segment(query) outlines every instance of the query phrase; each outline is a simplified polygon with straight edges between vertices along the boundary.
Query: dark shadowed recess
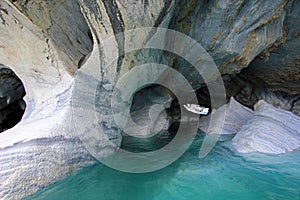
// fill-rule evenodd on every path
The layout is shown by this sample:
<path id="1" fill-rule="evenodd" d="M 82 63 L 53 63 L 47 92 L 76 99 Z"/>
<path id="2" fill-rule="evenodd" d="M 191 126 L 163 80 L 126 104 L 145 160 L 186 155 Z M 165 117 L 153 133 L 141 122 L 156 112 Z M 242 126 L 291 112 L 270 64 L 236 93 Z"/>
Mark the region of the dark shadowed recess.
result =
<path id="1" fill-rule="evenodd" d="M 26 93 L 25 92 L 24 86 L 22 82 L 12 70 L 0 64 L 0 132 L 2 132 L 13 127 L 18 123 L 19 123 L 22 118 L 23 115 L 26 107 L 26 103 L 23 99 Z"/>
<path id="2" fill-rule="evenodd" d="M 169 122 L 168 126 L 164 128 L 155 135 L 151 137 L 143 138 L 138 138 L 126 135 L 123 137 L 122 142 L 121 148 L 133 152 L 144 152 L 156 150 L 161 148 L 170 142 L 175 136 L 179 126 L 180 114 L 181 116 L 180 109 L 175 102 L 179 102 L 178 101 L 174 94 L 167 88 L 161 85 L 154 84 L 141 89 L 134 94 L 132 103 L 130 111 L 133 121 L 139 125 L 144 126 L 146 121 L 150 120 L 148 115 L 150 107 L 155 104 L 159 104 L 164 106 L 167 115 L 166 117 Z M 133 144 L 131 141 L 135 141 Z M 137 144 L 136 147 L 134 144 Z"/>
<path id="3" fill-rule="evenodd" d="M 181 120 L 182 114 L 180 108 L 180 104 L 174 93 L 173 93 L 167 88 L 158 84 L 154 84 L 141 89 L 134 94 L 132 103 L 130 111 L 132 120 L 139 125 L 145 125 L 145 121 L 151 121 L 148 115 L 150 107 L 155 104 L 159 104 L 164 106 L 167 115 L 166 118 L 169 124 L 165 127 L 155 135 L 151 137 L 143 138 L 139 138 L 131 136 L 124 134 L 122 140 L 121 148 L 128 151 L 135 152 L 145 152 L 157 150 L 163 147 L 169 143 L 175 136 L 177 134 L 180 123 L 185 123 Z M 209 107 L 211 105 L 209 92 L 204 89 L 200 89 L 197 93 L 197 96 L 199 104 Z"/>

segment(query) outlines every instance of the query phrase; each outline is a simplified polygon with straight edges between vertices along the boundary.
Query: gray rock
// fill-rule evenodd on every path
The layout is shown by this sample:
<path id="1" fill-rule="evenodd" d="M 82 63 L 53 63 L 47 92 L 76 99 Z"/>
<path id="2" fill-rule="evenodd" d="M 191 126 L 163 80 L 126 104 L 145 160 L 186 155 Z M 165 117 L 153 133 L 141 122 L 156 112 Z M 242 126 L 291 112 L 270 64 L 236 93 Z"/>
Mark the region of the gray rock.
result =
<path id="1" fill-rule="evenodd" d="M 283 33 L 281 43 L 275 43 L 270 50 L 268 49 L 252 62 L 250 66 L 244 71 L 248 78 L 260 83 L 261 86 L 267 87 L 273 90 L 279 91 L 283 91 L 291 95 L 299 94 L 300 90 L 300 34 L 299 30 L 300 18 L 300 1 L 295 0 L 293 1 L 289 1 L 285 8 L 286 12 L 285 22 L 282 28 L 284 32 Z"/>
<path id="2" fill-rule="evenodd" d="M 250 83 L 245 90 L 246 93 L 253 88 L 261 87 L 283 92 L 292 95 L 299 94 L 299 73 L 299 62 L 300 50 L 299 30 L 300 18 L 299 14 L 300 2 L 296 0 L 287 1 L 281 0 L 276 2 L 271 0 L 263 1 L 241 1 L 237 0 L 231 1 L 226 1 L 210 0 L 208 1 L 196 0 L 190 1 L 180 1 L 175 9 L 174 14 L 170 23 L 170 27 L 186 34 L 197 40 L 211 55 L 224 76 L 230 74 L 235 75 L 241 71 Z M 187 76 L 195 88 L 203 87 L 202 80 L 190 64 L 173 56 L 169 56 L 170 65 L 176 67 L 179 71 Z M 248 96 L 244 96 L 245 103 L 251 98 Z"/>
<path id="3" fill-rule="evenodd" d="M 247 77 L 245 73 L 242 73 L 228 81 L 225 82 L 226 92 L 228 97 L 233 96 L 237 101 L 250 108 L 252 108 L 259 100 L 263 100 L 277 108 L 280 108 L 284 110 L 290 111 L 299 116 L 300 116 L 299 111 L 299 102 L 300 96 L 299 94 L 293 95 L 289 95 L 288 93 L 279 91 L 273 91 L 269 88 L 264 87 L 260 84 L 251 82 L 251 80 L 247 80 Z"/>
<path id="4" fill-rule="evenodd" d="M 300 116 L 300 97 L 299 97 L 296 99 L 295 100 L 293 103 L 292 112 L 297 115 Z"/>
<path id="5" fill-rule="evenodd" d="M 219 134 L 223 135 L 230 134 L 234 134 L 240 131 L 241 127 L 247 123 L 253 116 L 253 111 L 250 109 L 237 102 L 233 97 L 231 97 L 230 102 L 214 111 L 209 116 L 203 117 L 200 118 L 199 127 L 201 130 L 208 134 Z M 213 126 L 209 127 L 209 123 L 211 118 L 219 118 L 221 112 L 226 112 L 225 119 L 223 123 L 220 118 L 218 121 L 219 123 Z M 223 127 L 219 127 L 223 124 L 224 123 Z M 222 130 L 219 133 L 218 130 Z"/>
<path id="6" fill-rule="evenodd" d="M 21 93 L 20 81 L 21 80 L 26 90 L 25 102 L 27 106 L 22 120 L 14 127 L 1 133 L 0 136 L 0 199 L 21 199 L 54 182 L 60 180 L 74 171 L 94 161 L 78 138 L 78 136 L 73 135 L 70 106 L 73 78 L 70 74 L 70 69 L 75 65 L 64 61 L 59 55 L 64 55 L 59 53 L 53 48 L 52 43 L 46 36 L 46 31 L 43 31 L 35 25 L 13 5 L 8 0 L 3 0 L 0 4 L 1 16 L 6 23 L 0 23 L 1 36 L 0 53 L 0 61 L 3 65 L 11 67 L 10 72 L 7 69 L 1 70 L 0 86 L 2 94 L 5 98 L 1 105 L 5 109 L 14 104 L 5 105 L 11 102 L 18 103 L 18 99 L 22 98 L 25 93 Z M 17 74 L 20 80 L 17 80 L 16 76 L 12 76 L 11 69 Z M 39 12 L 39 9 L 28 9 L 29 12 Z M 10 112 L 5 114 L 7 116 L 14 113 Z M 8 11 L 3 13 L 2 9 Z"/>
<path id="7" fill-rule="evenodd" d="M 177 6 L 175 13 L 170 23 L 170 27 L 186 34 L 198 41 L 209 53 L 213 58 L 220 70 L 222 74 L 236 74 L 242 69 L 248 66 L 253 59 L 263 51 L 271 47 L 274 43 L 282 38 L 284 34 L 282 30 L 283 24 L 285 17 L 285 9 L 286 1 L 282 0 L 276 1 L 269 0 L 265 1 L 241 1 L 237 0 L 231 1 L 221 0 L 223 1 L 213 0 L 208 1 L 198 0 L 180 1 Z M 189 70 L 191 80 L 198 77 L 192 73 L 191 66 L 183 62 L 177 64 L 182 72 Z"/>
<path id="8" fill-rule="evenodd" d="M 12 2 L 33 22 L 33 23 L 46 32 L 48 37 L 46 40 L 49 46 L 49 38 L 58 52 L 59 51 L 61 60 L 70 63 L 68 70 L 72 73 L 83 64 L 82 61 L 92 50 L 93 44 L 89 27 L 80 9 L 80 6 L 76 0 L 61 0 L 56 2 L 39 0 L 35 1 L 25 1 L 17 0 Z M 56 62 L 52 55 L 46 58 L 53 62 Z M 49 54 L 54 54 L 50 50 Z"/>
<path id="9" fill-rule="evenodd" d="M 1 199 L 21 199 L 56 181 L 60 180 L 73 172 L 89 164 L 91 164 L 96 161 L 89 153 L 78 138 L 68 139 L 61 136 L 59 137 L 47 138 L 43 138 L 17 143 L 12 146 L 5 148 L 0 148 L 0 195 Z"/>
<path id="10" fill-rule="evenodd" d="M 45 0 L 27 1 L 19 0 L 13 1 L 21 12 L 6 0 L 2 0 L 0 6 L 1 30 L 8 34 L 1 34 L 0 56 L 1 62 L 11 67 L 21 78 L 27 91 L 26 102 L 28 106 L 23 119 L 18 126 L 3 133 L 0 142 L 1 179 L 0 198 L 17 199 L 30 194 L 38 189 L 65 177 L 69 173 L 88 163 L 91 159 L 72 135 L 72 124 L 68 118 L 71 114 L 70 102 L 75 70 L 80 66 L 84 69 L 86 63 L 90 61 L 93 44 L 100 44 L 110 36 L 135 27 L 150 27 L 154 26 L 169 27 L 189 35 L 201 43 L 209 52 L 216 62 L 222 74 L 236 74 L 258 56 L 271 54 L 269 66 L 276 66 L 265 82 L 277 90 L 286 89 L 293 86 L 289 92 L 297 94 L 299 76 L 297 64 L 298 46 L 298 4 L 296 0 L 290 1 L 287 5 L 285 0 L 248 1 L 186 0 L 179 1 L 171 0 L 141 1 L 131 0 L 84 1 L 66 0 L 53 1 Z M 186 76 L 195 89 L 204 86 L 201 78 L 189 64 L 181 60 L 177 61 L 174 56 L 157 51 L 144 51 L 139 54 L 127 55 L 125 60 L 123 55 L 126 38 L 121 36 L 113 39 L 112 45 L 120 57 L 116 68 L 106 73 L 110 66 L 106 66 L 107 56 L 102 52 L 96 52 L 101 61 L 101 72 L 104 77 L 95 95 L 95 88 L 89 88 L 90 76 L 82 80 L 88 86 L 79 91 L 78 102 L 89 108 L 96 108 L 98 112 L 109 113 L 111 93 L 118 78 L 138 63 L 160 61 L 173 67 Z M 235 103 L 231 103 L 233 116 L 228 116 L 227 124 L 224 128 L 224 133 L 239 132 L 234 141 L 247 151 L 243 139 L 239 142 L 240 132 L 247 132 L 247 127 L 252 138 L 254 128 L 258 129 L 257 124 L 246 125 L 239 131 L 240 128 L 251 115 L 251 111 Z M 274 125 L 279 131 L 282 144 L 288 151 L 297 147 L 298 136 L 286 135 L 284 124 Z M 110 116 L 99 120 L 101 126 L 105 128 L 110 139 L 120 140 L 121 136 Z M 281 111 L 280 119 L 295 119 L 294 115 Z M 254 150 L 262 151 L 256 141 L 249 140 Z M 270 140 L 260 139 L 266 144 L 272 147 L 271 152 L 281 150 L 272 146 Z M 100 36 L 91 42 L 90 28 Z M 285 57 L 284 61 L 276 65 L 278 59 L 274 59 L 279 51 L 279 57 Z M 154 34 L 150 32 L 146 39 L 136 39 L 142 44 Z M 257 63 L 265 69 L 258 75 L 266 75 L 269 68 Z M 236 119 L 238 123 L 231 126 L 230 121 Z M 274 80 L 280 80 L 281 76 L 286 77 L 282 83 Z M 251 90 L 251 86 L 246 87 L 247 95 Z M 289 60 L 289 52 L 294 49 L 292 56 Z M 263 126 L 269 122 L 265 116 Z M 81 114 L 91 112 L 83 109 Z M 263 129 L 266 134 L 273 131 Z M 92 127 L 78 127 L 84 130 Z M 254 76 L 247 78 L 255 81 Z M 92 116 L 84 119 L 88 122 Z M 272 116 L 268 116 L 273 125 Z M 12 160 L 12 155 L 19 155 Z M 289 73 L 283 74 L 285 68 Z M 295 80 L 285 84 L 287 80 Z M 99 101 L 95 104 L 95 96 Z M 78 122 L 82 122 L 78 115 Z M 40 138 L 45 138 L 46 143 Z M 104 149 L 101 142 L 100 148 Z M 287 29 L 283 29 L 286 23 Z M 275 75 L 275 79 L 269 78 Z M 269 149 L 263 145 L 263 149 Z M 287 63 L 291 63 L 284 68 Z"/>
<path id="11" fill-rule="evenodd" d="M 80 66 L 84 67 L 92 53 L 93 43 L 98 43 L 97 39 L 91 40 L 90 28 L 99 35 L 98 40 L 103 40 L 126 29 L 142 26 L 158 26 L 166 20 L 165 18 L 170 12 L 173 1 L 166 1 L 160 0 L 145 6 L 144 3 L 133 1 L 78 1 L 72 0 L 50 1 L 24 1 L 20 0 L 12 1 L 5 0 L 1 2 L 0 20 L 5 20 L 4 24 L 0 23 L 0 29 L 6 34 L 1 34 L 0 59 L 2 63 L 12 68 L 23 82 L 27 93 L 25 98 L 27 106 L 23 119 L 17 126 L 4 132 L 0 136 L 0 148 L 1 172 L 0 198 L 11 199 L 19 199 L 31 194 L 37 190 L 63 178 L 73 171 L 89 163 L 93 159 L 78 141 L 78 135 L 74 135 L 71 104 L 74 81 L 74 71 Z M 126 73 L 131 67 L 118 65 L 117 70 L 108 72 L 108 77 L 102 80 L 103 88 L 99 80 L 99 88 L 91 88 L 89 83 L 96 83 L 89 76 L 81 80 L 87 84 L 87 88 L 77 91 L 77 102 L 82 103 L 79 108 L 93 108 L 87 111 L 83 109 L 82 113 L 95 112 L 110 112 L 110 97 L 113 87 L 121 72 Z M 104 117 L 91 127 L 84 123 L 76 133 L 85 134 L 100 127 L 104 128 L 109 140 L 114 143 L 120 143 L 121 135 L 109 115 Z M 114 38 L 117 53 L 122 54 L 124 38 Z M 109 154 L 109 150 L 106 151 L 105 143 L 100 141 L 95 148 L 104 154 Z M 102 62 L 105 56 L 101 51 L 96 56 L 101 58 L 101 66 L 104 72 L 108 67 Z M 90 118 L 84 118 L 88 122 L 94 120 L 95 115 L 89 115 Z M 75 123 L 84 121 L 81 119 L 76 119 Z M 13 160 L 8 158 L 16 154 Z M 8 11 L 3 13 L 2 9 Z"/>
<path id="12" fill-rule="evenodd" d="M 274 154 L 285 153 L 291 151 L 296 150 L 300 148 L 300 118 L 292 113 L 275 107 L 261 100 L 256 104 L 255 108 L 254 117 L 249 120 L 247 124 L 243 126 L 233 139 L 232 142 L 237 151 L 243 153 L 258 152 Z"/>

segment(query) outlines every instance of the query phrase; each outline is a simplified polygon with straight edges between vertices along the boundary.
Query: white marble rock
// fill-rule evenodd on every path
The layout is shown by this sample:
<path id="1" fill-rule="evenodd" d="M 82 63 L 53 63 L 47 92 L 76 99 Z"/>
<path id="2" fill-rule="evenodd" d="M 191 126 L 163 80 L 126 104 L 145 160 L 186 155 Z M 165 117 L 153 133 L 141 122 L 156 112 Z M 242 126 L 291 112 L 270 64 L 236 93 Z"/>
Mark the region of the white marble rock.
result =
<path id="1" fill-rule="evenodd" d="M 253 117 L 253 111 L 250 109 L 237 102 L 232 96 L 228 104 L 224 105 L 216 110 L 212 111 L 212 112 L 209 116 L 203 117 L 200 118 L 199 127 L 201 130 L 208 134 L 222 134 L 220 135 L 234 134 L 238 132 L 244 124 Z M 212 125 L 209 127 L 210 120 L 213 116 L 214 119 L 215 117 L 218 122 L 217 124 Z M 223 112 L 226 112 L 224 122 L 221 117 Z"/>
<path id="2" fill-rule="evenodd" d="M 232 143 L 238 152 L 244 153 L 257 152 L 273 154 L 277 154 L 289 152 L 300 148 L 300 117 L 288 111 L 276 108 L 262 100 L 260 100 L 255 106 L 255 110 L 253 118 L 249 120 L 247 124 L 243 126 L 233 139 Z"/>

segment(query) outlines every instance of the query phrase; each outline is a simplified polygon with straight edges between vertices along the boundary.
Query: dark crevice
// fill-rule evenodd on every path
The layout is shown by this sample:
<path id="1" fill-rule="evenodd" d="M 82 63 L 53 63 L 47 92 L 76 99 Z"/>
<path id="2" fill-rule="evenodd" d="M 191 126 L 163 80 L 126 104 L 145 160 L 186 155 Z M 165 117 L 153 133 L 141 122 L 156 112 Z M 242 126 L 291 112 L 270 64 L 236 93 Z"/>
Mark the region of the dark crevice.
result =
<path id="1" fill-rule="evenodd" d="M 25 90 L 23 85 L 21 81 L 12 70 L 2 65 L 0 65 L 0 132 L 2 132 L 13 127 L 18 123 L 19 123 L 22 118 L 23 115 L 26 107 L 26 104 L 23 98 L 25 95 Z"/>
<path id="2" fill-rule="evenodd" d="M 118 44 L 118 49 L 119 57 L 117 63 L 117 67 L 116 72 L 117 70 L 117 76 L 119 75 L 123 61 L 124 57 L 124 42 L 125 40 L 123 32 L 124 32 L 124 26 L 125 28 L 124 22 L 122 18 L 122 16 L 118 8 L 117 4 L 115 0 L 103 0 L 103 3 L 106 11 L 109 17 L 116 40 Z"/>
<path id="3" fill-rule="evenodd" d="M 2 8 L 0 3 L 0 18 L 2 22 L 3 25 L 6 25 L 6 22 L 4 18 L 2 13 L 6 14 L 7 16 L 8 14 L 8 13 L 7 9 Z"/>
<path id="4" fill-rule="evenodd" d="M 144 5 L 144 12 L 146 12 L 147 8 L 149 5 L 149 0 L 142 0 L 142 2 Z"/>
<path id="5" fill-rule="evenodd" d="M 22 99 L 10 104 L 0 111 L 0 113 L 7 113 L 6 117 L 3 120 L 0 125 L 0 132 L 2 132 L 9 129 L 13 127 L 20 122 L 24 113 L 26 102 L 23 100 Z"/>
<path id="6" fill-rule="evenodd" d="M 154 24 L 154 27 L 158 27 L 162 22 L 165 18 L 165 17 L 168 12 L 166 11 L 168 11 L 171 5 L 172 1 L 173 0 L 165 0 L 163 8 L 159 15 Z"/>
<path id="7" fill-rule="evenodd" d="M 284 91 L 273 90 L 269 87 L 260 79 L 255 77 L 254 73 L 245 68 L 239 74 L 233 75 L 229 75 L 223 76 L 224 84 L 226 89 L 227 101 L 230 97 L 234 97 L 238 102 L 247 107 L 254 110 L 254 106 L 259 100 L 263 100 L 277 108 L 278 108 L 292 112 L 297 115 L 299 115 L 299 110 L 298 103 L 300 98 L 298 94 L 294 95 L 287 93 Z"/>
<path id="8" fill-rule="evenodd" d="M 164 5 L 162 10 L 159 14 L 159 15 L 154 23 L 154 28 L 159 27 L 162 22 L 167 14 L 167 12 L 169 9 L 171 5 L 172 1 L 173 0 L 166 0 L 164 3 Z M 156 29 L 152 29 L 148 35 L 147 36 L 145 41 L 146 41 L 150 40 L 152 36 L 156 33 Z"/>

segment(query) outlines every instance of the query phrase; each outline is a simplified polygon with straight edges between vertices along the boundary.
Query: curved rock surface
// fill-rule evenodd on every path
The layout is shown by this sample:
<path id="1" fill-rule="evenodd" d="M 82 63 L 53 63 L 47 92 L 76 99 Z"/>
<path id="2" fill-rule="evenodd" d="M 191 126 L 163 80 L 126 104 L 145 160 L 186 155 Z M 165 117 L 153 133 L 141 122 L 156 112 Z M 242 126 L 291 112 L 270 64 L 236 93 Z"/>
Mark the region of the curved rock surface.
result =
<path id="1" fill-rule="evenodd" d="M 245 125 L 253 116 L 253 111 L 250 109 L 237 102 L 232 96 L 228 104 L 224 105 L 216 110 L 212 111 L 212 112 L 209 116 L 203 117 L 200 118 L 199 127 L 201 130 L 208 134 L 217 134 L 226 135 L 235 134 L 240 131 L 240 130 L 244 124 Z M 223 127 L 220 127 L 223 123 L 220 121 L 221 119 L 218 120 L 219 124 L 212 124 L 209 126 L 210 119 L 211 117 L 220 118 L 222 112 L 225 112 L 225 119 L 224 123 Z M 219 133 L 218 130 L 222 130 Z"/>
<path id="2" fill-rule="evenodd" d="M 0 62 L 4 65 L 10 67 L 23 82 L 26 93 L 25 99 L 27 107 L 21 122 L 14 127 L 0 134 L 0 175 L 1 179 L 0 188 L 0 199 L 20 199 L 31 194 L 41 188 L 49 184 L 61 179 L 75 170 L 85 165 L 94 161 L 81 143 L 78 138 L 74 137 L 71 122 L 71 117 L 69 113 L 73 79 L 69 72 L 70 62 L 64 62 L 59 59 L 58 53 L 54 48 L 54 46 L 46 35 L 20 12 L 9 1 L 1 1 L 0 6 L 1 19 L 3 23 L 0 23 Z"/>
<path id="3" fill-rule="evenodd" d="M 262 100 L 256 104 L 255 109 L 254 115 L 241 129 L 232 140 L 233 145 L 240 153 L 258 152 L 275 154 L 284 153 L 291 151 L 296 150 L 300 148 L 300 117 L 293 114 L 293 113 L 280 109 L 276 108 Z"/>
<path id="4" fill-rule="evenodd" d="M 287 1 L 283 0 L 275 1 L 245 1 L 235 0 L 231 1 L 223 0 L 220 1 L 216 0 L 203 1 L 203 0 L 179 1 L 177 8 L 171 22 L 170 27 L 189 35 L 198 41 L 210 54 L 218 66 L 222 74 L 236 74 L 249 65 L 252 60 L 263 51 L 271 47 L 275 42 L 280 43 L 283 39 L 284 35 L 283 28 L 286 14 L 285 7 Z M 183 63 L 178 63 L 180 70 L 185 71 L 190 66 Z"/>
<path id="5" fill-rule="evenodd" d="M 90 29 L 83 15 L 82 15 L 78 1 L 72 0 L 46 1 L 41 0 L 31 1 L 14 0 L 12 1 L 17 8 L 32 21 L 34 25 L 38 26 L 46 35 L 45 41 L 50 45 L 54 46 L 59 55 L 59 59 L 70 64 L 67 65 L 69 73 L 73 73 L 77 68 L 81 66 L 81 60 L 91 52 L 93 47 L 92 35 L 91 34 Z M 49 59 L 51 59 L 49 55 Z"/>
<path id="6" fill-rule="evenodd" d="M 61 179 L 79 168 L 95 161 L 74 132 L 73 120 L 71 113 L 71 99 L 74 83 L 74 71 L 79 67 L 83 68 L 93 47 L 93 42 L 97 43 L 90 33 L 90 24 L 94 31 L 104 39 L 124 30 L 125 25 L 132 28 L 139 24 L 146 26 L 157 26 L 163 22 L 170 9 L 170 5 L 160 1 L 147 5 L 141 4 L 137 5 L 133 2 L 127 2 L 103 1 L 81 1 L 81 8 L 76 1 L 70 0 L 54 1 L 13 1 L 15 5 L 6 0 L 0 2 L 0 33 L 0 63 L 10 67 L 23 82 L 26 93 L 25 99 L 27 107 L 21 122 L 14 127 L 0 134 L 0 175 L 1 179 L 0 190 L 0 198 L 11 199 L 20 199 L 31 194 L 37 190 Z M 121 137 L 120 133 L 116 132 L 112 123 L 111 127 L 107 127 L 108 139 L 118 144 Z M 149 20 L 141 22 L 129 21 L 131 17 L 137 17 L 136 13 L 131 12 L 127 8 L 136 9 L 148 16 Z M 109 98 L 110 92 L 97 94 L 100 101 Z M 121 49 L 124 41 L 115 38 L 116 49 Z M 116 70 L 110 77 L 109 82 L 119 76 L 120 71 Z M 102 87 L 111 91 L 113 82 L 109 83 Z M 84 93 L 80 98 L 86 102 L 88 93 Z M 127 67 L 119 68 L 123 73 L 127 71 Z M 109 124 L 109 118 L 100 123 Z M 105 146 L 101 146 L 101 150 L 105 153 Z M 120 19 L 128 16 L 128 21 Z M 106 91 L 99 88 L 99 92 Z M 106 55 L 100 55 L 103 59 Z"/>
<path id="7" fill-rule="evenodd" d="M 284 23 L 282 27 L 283 31 L 283 44 L 276 43 L 270 48 L 261 53 L 259 57 L 254 60 L 251 64 L 245 71 L 249 79 L 255 80 L 262 86 L 267 87 L 275 91 L 283 91 L 288 94 L 292 95 L 299 94 L 300 88 L 300 50 L 299 46 L 300 42 L 300 26 L 299 28 L 300 20 L 300 1 L 289 1 L 286 6 L 286 15 Z"/>
<path id="8" fill-rule="evenodd" d="M 247 1 L 235 0 L 231 1 L 223 0 L 219 1 L 187 0 L 180 1 L 170 0 L 127 1 L 121 0 L 93 0 L 89 1 L 61 0 L 57 1 L 41 0 L 34 1 L 12 0 L 1 0 L 0 5 L 0 63 L 10 67 L 23 82 L 26 92 L 25 100 L 27 105 L 25 113 L 20 123 L 13 128 L 0 134 L 0 198 L 11 199 L 18 199 L 26 196 L 47 185 L 63 178 L 70 173 L 93 160 L 78 138 L 74 134 L 73 120 L 71 114 L 71 98 L 74 87 L 74 73 L 79 67 L 83 71 L 90 63 L 90 55 L 97 54 L 100 58 L 103 71 L 110 67 L 105 64 L 108 56 L 101 52 L 96 52 L 94 47 L 113 35 L 135 27 L 169 27 L 187 34 L 201 43 L 208 51 L 214 59 L 223 74 L 235 74 L 249 65 L 251 61 L 263 52 L 271 52 L 270 65 L 276 62 L 276 53 L 273 47 L 278 47 L 278 51 L 288 57 L 289 49 L 299 47 L 297 25 L 292 21 L 297 19 L 297 9 L 293 10 L 294 6 L 298 7 L 297 0 L 292 0 L 287 4 L 286 0 Z M 91 105 L 95 99 L 99 100 L 98 111 L 108 111 L 110 95 L 116 80 L 123 74 L 139 63 L 160 61 L 173 67 L 188 78 L 195 89 L 203 86 L 203 81 L 190 64 L 163 52 L 146 50 L 141 52 L 124 55 L 124 45 L 129 38 L 121 37 L 114 37 L 110 48 L 120 56 L 115 68 L 99 83 L 96 95 L 90 95 L 89 91 L 81 91 L 79 99 Z M 297 94 L 298 73 L 296 56 L 300 54 L 296 50 L 292 59 L 286 59 L 273 71 L 281 71 L 275 75 L 282 76 L 281 67 L 290 62 L 287 75 L 292 80 L 296 80 L 294 89 L 289 93 Z M 105 118 L 96 126 L 105 126 L 109 139 L 119 144 L 122 136 L 111 118 Z M 269 77 L 266 85 L 277 85 L 273 89 L 280 90 L 285 89 L 284 81 L 279 84 L 274 83 Z M 145 43 L 153 36 L 154 32 L 150 32 L 137 42 Z M 87 86 L 93 81 L 86 77 L 85 82 Z M 286 139 L 296 139 L 293 135 L 287 134 Z M 241 129 L 234 141 L 238 140 L 243 129 Z M 92 33 L 96 33 L 100 37 L 95 37 Z M 298 145 L 292 145 L 289 151 Z M 290 117 L 286 112 L 283 117 Z M 287 25 L 287 31 L 283 28 Z M 236 129 L 227 131 L 239 131 Z M 275 150 L 279 152 L 280 148 Z"/>
<path id="9" fill-rule="evenodd" d="M 170 120 L 167 115 L 166 109 L 170 108 L 173 97 L 164 95 L 161 91 L 161 87 L 157 87 L 146 88 L 138 92 L 134 96 L 133 103 L 131 107 L 131 116 L 134 122 L 141 126 L 141 130 L 133 130 L 138 133 L 135 135 L 142 137 L 147 137 L 158 132 L 162 130 L 167 131 L 170 124 Z M 128 131 L 133 137 L 133 131 L 129 130 Z M 122 134 L 126 134 L 124 131 Z"/>

